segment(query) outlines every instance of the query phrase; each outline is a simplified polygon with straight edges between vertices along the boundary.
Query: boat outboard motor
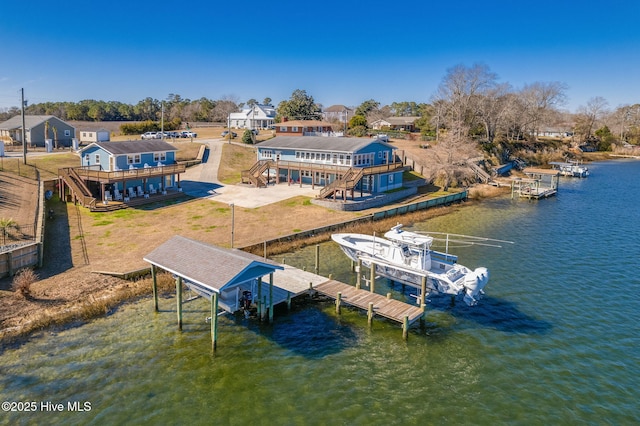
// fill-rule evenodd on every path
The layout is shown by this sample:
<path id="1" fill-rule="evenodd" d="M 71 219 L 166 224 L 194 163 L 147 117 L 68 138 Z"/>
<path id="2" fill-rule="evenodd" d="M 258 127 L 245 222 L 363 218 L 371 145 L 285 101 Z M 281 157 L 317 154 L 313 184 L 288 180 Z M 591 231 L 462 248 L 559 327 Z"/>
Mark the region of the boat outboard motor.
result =
<path id="1" fill-rule="evenodd" d="M 464 285 L 466 292 L 464 299 L 468 306 L 473 306 L 477 304 L 481 294 L 483 294 L 483 289 L 488 282 L 489 277 L 489 273 L 487 269 L 483 267 L 479 267 L 472 272 L 467 273 L 464 280 Z"/>

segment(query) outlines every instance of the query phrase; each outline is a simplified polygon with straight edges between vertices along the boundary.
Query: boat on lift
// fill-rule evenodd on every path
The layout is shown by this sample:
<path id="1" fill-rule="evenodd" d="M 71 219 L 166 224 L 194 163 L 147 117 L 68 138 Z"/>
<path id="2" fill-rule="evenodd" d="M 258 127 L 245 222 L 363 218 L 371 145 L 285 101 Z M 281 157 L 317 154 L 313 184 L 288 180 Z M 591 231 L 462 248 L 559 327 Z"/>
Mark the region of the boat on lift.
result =
<path id="1" fill-rule="evenodd" d="M 558 170 L 562 176 L 577 177 L 584 178 L 589 176 L 589 171 L 587 167 L 583 164 L 575 160 L 570 160 L 566 162 L 552 162 L 548 163 L 553 167 L 554 170 Z"/>
<path id="2" fill-rule="evenodd" d="M 498 246 L 489 242 L 509 242 L 485 238 L 451 234 L 435 233 L 425 234 L 403 230 L 402 225 L 398 224 L 385 233 L 384 238 L 364 234 L 346 233 L 333 234 L 332 238 L 352 261 L 362 261 L 363 265 L 370 268 L 374 263 L 376 274 L 421 290 L 424 282 L 426 292 L 453 295 L 464 295 L 464 302 L 470 306 L 476 305 L 483 294 L 489 279 L 489 271 L 484 267 L 479 267 L 473 270 L 457 263 L 459 257 L 448 253 L 449 244 L 454 242 L 476 245 Z M 446 252 L 435 251 L 431 248 L 435 239 L 446 242 Z"/>

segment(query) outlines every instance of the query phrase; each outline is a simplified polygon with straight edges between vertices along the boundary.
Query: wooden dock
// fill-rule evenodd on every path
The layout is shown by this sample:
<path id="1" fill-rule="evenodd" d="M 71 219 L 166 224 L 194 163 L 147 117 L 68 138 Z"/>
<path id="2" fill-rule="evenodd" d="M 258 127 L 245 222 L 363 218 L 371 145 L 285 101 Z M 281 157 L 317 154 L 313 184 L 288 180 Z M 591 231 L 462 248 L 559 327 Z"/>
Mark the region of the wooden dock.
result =
<path id="1" fill-rule="evenodd" d="M 368 310 L 371 303 L 372 304 L 373 314 L 382 316 L 389 319 L 402 323 L 407 319 L 409 325 L 422 317 L 424 312 L 421 308 L 362 289 L 358 289 L 353 286 L 334 280 L 330 280 L 314 286 L 313 289 L 319 293 L 331 298 L 338 300 L 346 304 L 366 310 Z"/>

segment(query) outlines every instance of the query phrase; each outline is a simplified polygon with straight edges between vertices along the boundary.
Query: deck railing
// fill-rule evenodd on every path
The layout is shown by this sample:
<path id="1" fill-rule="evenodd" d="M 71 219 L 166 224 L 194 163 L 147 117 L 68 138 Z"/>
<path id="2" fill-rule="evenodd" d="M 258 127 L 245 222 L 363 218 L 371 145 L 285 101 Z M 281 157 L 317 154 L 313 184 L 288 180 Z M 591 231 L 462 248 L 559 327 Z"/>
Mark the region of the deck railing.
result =
<path id="1" fill-rule="evenodd" d="M 86 167 L 78 167 L 73 169 L 81 179 L 104 182 L 109 182 L 125 180 L 131 180 L 147 178 L 151 176 L 157 176 L 184 173 L 186 169 L 185 164 L 171 164 L 173 165 L 154 166 L 139 168 L 132 168 L 123 170 L 109 171 L 95 170 L 92 166 Z"/>

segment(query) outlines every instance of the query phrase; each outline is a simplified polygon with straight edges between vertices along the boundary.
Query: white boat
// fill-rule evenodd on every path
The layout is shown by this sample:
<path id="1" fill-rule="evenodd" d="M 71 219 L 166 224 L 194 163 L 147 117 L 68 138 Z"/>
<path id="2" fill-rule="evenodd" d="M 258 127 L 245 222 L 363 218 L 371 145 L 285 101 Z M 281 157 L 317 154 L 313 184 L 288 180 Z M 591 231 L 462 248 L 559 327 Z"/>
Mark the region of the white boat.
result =
<path id="1" fill-rule="evenodd" d="M 384 238 L 363 234 L 353 234 L 349 233 L 333 234 L 332 238 L 352 261 L 360 260 L 367 268 L 373 263 L 377 274 L 398 282 L 421 289 L 423 277 L 426 277 L 426 292 L 454 295 L 464 294 L 464 300 L 467 305 L 472 306 L 477 304 L 489 279 L 489 273 L 486 267 L 479 267 L 473 270 L 457 263 L 457 256 L 443 252 L 432 250 L 433 236 L 403 230 L 400 223 L 384 234 Z M 450 241 L 449 236 L 467 238 L 466 242 L 470 244 L 482 244 L 477 241 L 490 241 L 488 238 L 471 237 L 452 234 L 444 234 L 448 236 L 445 241 Z M 476 239 L 472 243 L 467 239 Z"/>
<path id="2" fill-rule="evenodd" d="M 589 171 L 587 167 L 577 161 L 571 161 L 566 162 L 551 162 L 549 163 L 554 169 L 559 171 L 561 175 L 566 176 L 583 178 L 589 176 Z"/>

